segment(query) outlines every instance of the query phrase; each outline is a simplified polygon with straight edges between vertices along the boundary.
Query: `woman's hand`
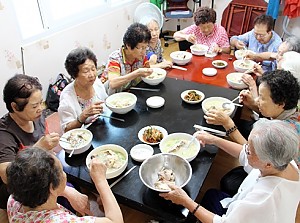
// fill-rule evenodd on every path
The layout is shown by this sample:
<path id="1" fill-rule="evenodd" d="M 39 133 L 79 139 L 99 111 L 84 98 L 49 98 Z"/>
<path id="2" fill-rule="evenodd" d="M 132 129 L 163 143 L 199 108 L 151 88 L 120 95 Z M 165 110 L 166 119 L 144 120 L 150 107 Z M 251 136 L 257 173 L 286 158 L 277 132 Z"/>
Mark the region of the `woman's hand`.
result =
<path id="1" fill-rule="evenodd" d="M 99 101 L 94 103 L 88 107 L 84 109 L 80 116 L 80 119 L 83 123 L 88 117 L 99 114 L 103 112 L 103 103 L 104 103 L 103 101 Z"/>
<path id="2" fill-rule="evenodd" d="M 39 139 L 34 145 L 35 146 L 43 149 L 50 150 L 54 148 L 58 145 L 60 137 L 58 133 L 49 133 Z"/>
<path id="3" fill-rule="evenodd" d="M 161 193 L 158 195 L 164 198 L 164 199 L 169 200 L 176 204 L 183 205 L 189 200 L 191 199 L 184 190 L 175 185 L 168 185 L 171 189 L 171 191 L 167 193 Z"/>
<path id="4" fill-rule="evenodd" d="M 146 77 L 152 74 L 153 73 L 153 69 L 149 68 L 139 68 L 134 71 L 136 75 L 136 77 Z"/>
<path id="5" fill-rule="evenodd" d="M 256 83 L 251 75 L 244 73 L 241 78 L 243 82 L 247 85 L 248 85 L 249 88 L 253 88 L 256 87 Z"/>
<path id="6" fill-rule="evenodd" d="M 186 40 L 191 43 L 194 44 L 198 43 L 197 42 L 197 39 L 195 35 L 193 34 L 189 34 L 186 36 Z"/>
<path id="7" fill-rule="evenodd" d="M 252 91 L 246 90 L 242 90 L 239 95 L 240 95 L 240 103 L 242 103 L 246 106 L 251 109 L 255 109 L 253 108 L 257 107 L 256 101 L 251 92 Z"/>
<path id="8" fill-rule="evenodd" d="M 196 135 L 197 141 L 198 139 L 200 143 L 204 148 L 206 144 L 211 145 L 209 144 L 214 144 L 215 140 L 219 137 L 217 137 L 208 133 L 204 131 L 197 131 L 197 132 L 193 134 Z"/>
<path id="9" fill-rule="evenodd" d="M 264 72 L 261 65 L 257 63 L 255 63 L 253 67 L 253 73 L 257 76 L 262 76 Z"/>
<path id="10" fill-rule="evenodd" d="M 99 180 L 106 180 L 106 172 L 107 168 L 106 168 L 105 164 L 101 163 L 100 161 L 96 159 L 92 159 L 90 165 L 91 166 L 90 175 L 92 179 L 94 182 L 95 183 Z"/>
<path id="11" fill-rule="evenodd" d="M 206 121 L 208 124 L 221 125 L 223 126 L 228 124 L 228 122 L 232 119 L 224 112 L 219 110 L 213 109 L 206 114 L 208 115 L 204 115 L 204 117 L 206 120 Z"/>
<path id="12" fill-rule="evenodd" d="M 170 61 L 165 60 L 163 61 L 159 64 L 161 68 L 171 68 L 173 65 L 174 64 Z"/>

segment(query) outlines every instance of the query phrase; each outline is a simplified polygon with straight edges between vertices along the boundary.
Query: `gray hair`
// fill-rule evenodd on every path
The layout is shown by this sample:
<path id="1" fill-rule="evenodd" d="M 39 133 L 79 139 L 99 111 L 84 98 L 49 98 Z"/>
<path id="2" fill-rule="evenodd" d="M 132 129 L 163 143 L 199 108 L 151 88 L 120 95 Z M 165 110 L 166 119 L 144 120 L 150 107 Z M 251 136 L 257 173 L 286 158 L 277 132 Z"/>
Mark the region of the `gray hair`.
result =
<path id="1" fill-rule="evenodd" d="M 281 63 L 281 67 L 283 70 L 290 71 L 293 75 L 293 76 L 297 78 L 298 82 L 300 81 L 300 53 L 293 51 L 289 51 L 283 54 L 283 58 Z"/>
<path id="2" fill-rule="evenodd" d="M 270 162 L 276 169 L 280 171 L 284 170 L 291 161 L 298 155 L 299 143 L 299 137 L 296 131 L 287 123 L 283 121 L 279 120 L 273 120 L 261 119 L 255 123 L 249 140 L 252 142 L 255 151 L 259 159 L 263 161 Z"/>
<path id="3" fill-rule="evenodd" d="M 300 53 L 300 38 L 297 37 L 293 35 L 291 36 L 287 38 L 286 38 L 284 42 L 286 42 L 287 43 L 289 47 L 288 51 L 295 51 L 299 53 Z"/>

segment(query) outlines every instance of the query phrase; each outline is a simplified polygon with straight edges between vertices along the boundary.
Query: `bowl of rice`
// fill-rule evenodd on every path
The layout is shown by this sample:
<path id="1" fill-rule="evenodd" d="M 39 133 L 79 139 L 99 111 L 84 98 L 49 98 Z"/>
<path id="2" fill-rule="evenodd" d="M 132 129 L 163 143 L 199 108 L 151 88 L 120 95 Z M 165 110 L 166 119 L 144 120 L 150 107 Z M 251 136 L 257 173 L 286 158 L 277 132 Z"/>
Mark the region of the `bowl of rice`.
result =
<path id="1" fill-rule="evenodd" d="M 135 106 L 137 101 L 137 97 L 133 94 L 128 92 L 119 92 L 121 93 L 116 93 L 108 97 L 105 102 L 106 106 L 113 112 L 119 114 L 125 114 L 131 111 Z"/>

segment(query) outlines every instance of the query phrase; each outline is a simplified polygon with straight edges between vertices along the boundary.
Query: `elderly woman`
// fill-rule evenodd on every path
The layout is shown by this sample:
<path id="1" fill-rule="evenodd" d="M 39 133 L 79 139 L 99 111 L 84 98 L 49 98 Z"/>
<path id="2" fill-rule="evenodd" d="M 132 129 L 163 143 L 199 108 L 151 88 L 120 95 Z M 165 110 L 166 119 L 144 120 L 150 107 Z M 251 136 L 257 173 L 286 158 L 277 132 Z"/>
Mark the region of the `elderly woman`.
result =
<path id="1" fill-rule="evenodd" d="M 293 159 L 298 154 L 299 140 L 299 136 L 290 126 L 283 122 L 278 120 L 260 120 L 255 125 L 249 137 L 247 144 L 242 145 L 202 132 L 195 133 L 201 144 L 213 144 L 233 156 L 240 159 L 239 160 L 249 174 L 240 187 L 238 193 L 231 198 L 228 195 L 216 190 L 211 190 L 207 192 L 202 201 L 201 206 L 193 201 L 183 190 L 175 186 L 171 186 L 173 191 L 159 195 L 177 204 L 183 205 L 203 223 L 217 222 L 271 222 L 275 223 L 286 222 L 290 223 L 295 222 L 296 212 L 300 198 L 300 180 L 299 171 Z"/>
<path id="2" fill-rule="evenodd" d="M 202 44 L 206 45 L 210 47 L 213 46 L 212 51 L 216 52 L 220 52 L 229 53 L 230 51 L 230 46 L 228 36 L 226 30 L 221 25 L 215 24 L 216 20 L 216 12 L 214 9 L 206 7 L 199 7 L 194 14 L 194 22 L 195 24 L 188 27 L 180 31 L 175 32 L 173 37 L 177 41 L 181 41 L 185 40 L 193 44 Z"/>
<path id="3" fill-rule="evenodd" d="M 166 68 L 171 68 L 173 64 L 172 63 L 171 61 L 168 61 L 163 58 L 162 51 L 161 42 L 159 38 L 160 34 L 160 30 L 162 26 L 162 24 L 157 23 L 157 20 L 149 18 L 151 19 L 143 20 L 142 19 L 141 23 L 147 26 L 151 34 L 151 37 L 148 48 L 147 47 L 146 54 L 147 58 L 151 67 Z"/>
<path id="4" fill-rule="evenodd" d="M 14 161 L 7 168 L 8 189 L 12 194 L 9 199 L 7 205 L 8 217 L 10 222 L 53 222 L 98 222 L 123 223 L 122 213 L 112 192 L 110 189 L 105 176 L 106 170 L 105 165 L 94 159 L 91 163 L 91 169 L 90 174 L 101 197 L 105 213 L 105 217 L 94 217 L 90 216 L 78 217 L 57 203 L 57 197 L 65 191 L 66 183 L 66 175 L 63 171 L 61 163 L 54 155 L 49 152 L 44 151 L 37 148 L 29 148 L 19 153 Z"/>
<path id="5" fill-rule="evenodd" d="M 145 25 L 139 23 L 135 23 L 129 26 L 123 37 L 123 46 L 119 49 L 111 53 L 108 60 L 107 66 L 104 72 L 103 76 L 104 79 L 108 78 L 109 84 L 109 94 L 120 92 L 138 84 L 141 80 L 141 77 L 145 77 L 150 75 L 154 71 L 151 69 L 149 69 L 150 66 L 146 56 L 146 51 L 148 47 L 151 37 L 151 33 Z"/>
<path id="6" fill-rule="evenodd" d="M 59 133 L 49 133 L 42 113 L 43 107 L 42 87 L 37 78 L 21 74 L 18 74 L 9 79 L 4 88 L 3 93 L 3 98 L 9 113 L 3 116 L 0 121 L 0 178 L 0 208 L 6 209 L 6 205 L 9 194 L 6 187 L 6 168 L 15 158 L 18 152 L 30 146 L 34 146 L 46 150 L 50 150 L 57 146 L 59 141 Z M 73 208 L 81 213 L 85 213 L 88 198 L 71 187 L 66 187 L 62 195 L 69 200 Z"/>
<path id="7" fill-rule="evenodd" d="M 257 100 L 257 103 L 252 100 L 254 100 L 249 91 L 245 90 L 240 93 L 240 101 L 245 105 L 254 109 L 256 109 L 251 105 L 255 104 L 262 115 L 269 118 L 274 119 L 284 120 L 292 124 L 300 135 L 300 124 L 299 119 L 300 113 L 296 110 L 299 97 L 299 91 L 300 89 L 298 81 L 290 72 L 282 70 L 277 70 L 275 71 L 267 72 L 261 77 L 258 92 L 259 92 L 259 96 Z M 246 139 L 241 135 L 232 119 L 222 111 L 212 110 L 205 117 L 206 121 L 210 124 L 221 125 L 226 129 L 227 135 L 231 137 L 232 140 L 240 144 L 246 143 Z"/>
<path id="8" fill-rule="evenodd" d="M 75 128 L 79 128 L 83 124 L 93 122 L 97 116 L 103 111 L 103 103 L 107 96 L 104 85 L 102 83 L 97 77 L 97 60 L 95 54 L 90 49 L 81 47 L 71 51 L 68 55 L 65 62 L 65 67 L 70 76 L 75 79 L 74 81 L 65 87 L 60 96 L 60 102 L 58 110 L 62 127 L 65 132 Z"/>

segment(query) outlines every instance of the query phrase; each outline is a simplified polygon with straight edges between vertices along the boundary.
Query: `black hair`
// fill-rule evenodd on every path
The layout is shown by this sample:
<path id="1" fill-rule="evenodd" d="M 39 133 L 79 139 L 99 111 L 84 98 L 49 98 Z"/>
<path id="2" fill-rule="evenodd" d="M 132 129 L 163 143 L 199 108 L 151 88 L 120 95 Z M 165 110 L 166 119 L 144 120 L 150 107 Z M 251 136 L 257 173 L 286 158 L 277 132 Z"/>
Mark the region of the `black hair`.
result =
<path id="1" fill-rule="evenodd" d="M 147 27 L 147 26 L 144 25 L 140 23 L 134 23 L 128 27 L 123 37 L 123 42 L 124 46 L 128 46 L 132 49 L 134 49 L 138 44 L 139 43 L 144 43 L 144 42 L 148 44 L 151 38 L 151 33 Z"/>

